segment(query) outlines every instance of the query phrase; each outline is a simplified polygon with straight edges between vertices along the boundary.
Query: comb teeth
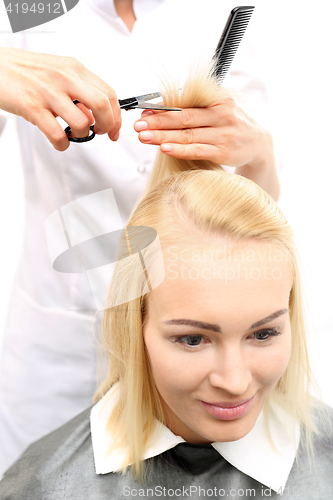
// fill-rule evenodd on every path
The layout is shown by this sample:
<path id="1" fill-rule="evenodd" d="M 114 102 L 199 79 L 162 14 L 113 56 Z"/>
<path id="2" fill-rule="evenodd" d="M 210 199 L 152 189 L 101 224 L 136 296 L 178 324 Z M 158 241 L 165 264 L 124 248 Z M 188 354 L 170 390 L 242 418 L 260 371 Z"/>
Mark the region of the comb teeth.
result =
<path id="1" fill-rule="evenodd" d="M 233 60 L 251 17 L 254 10 L 254 6 L 245 6 L 243 7 L 237 7 L 232 10 L 229 17 L 221 37 L 219 41 L 213 58 L 214 64 L 212 74 L 218 81 L 219 85 L 222 83 L 226 75 Z"/>

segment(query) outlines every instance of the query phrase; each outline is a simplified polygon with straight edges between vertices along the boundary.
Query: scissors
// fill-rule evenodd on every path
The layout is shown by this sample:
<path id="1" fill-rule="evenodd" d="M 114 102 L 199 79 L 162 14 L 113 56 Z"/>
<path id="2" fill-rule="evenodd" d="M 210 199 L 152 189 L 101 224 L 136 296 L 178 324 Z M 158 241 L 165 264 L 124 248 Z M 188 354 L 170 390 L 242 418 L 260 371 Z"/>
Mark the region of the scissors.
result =
<path id="1" fill-rule="evenodd" d="M 161 96 L 161 92 L 155 92 L 125 99 L 119 99 L 118 102 L 121 109 L 129 110 L 134 109 L 149 109 L 153 110 L 176 111 L 182 111 L 182 108 L 172 107 L 156 104 L 146 102 Z M 76 138 L 70 137 L 71 131 L 71 127 L 69 126 L 64 130 L 70 142 L 74 142 L 81 143 L 86 142 L 91 140 L 95 137 L 94 126 L 93 124 L 90 128 L 91 134 L 86 137 L 80 138 Z M 75 105 L 81 101 L 75 100 L 73 102 Z"/>

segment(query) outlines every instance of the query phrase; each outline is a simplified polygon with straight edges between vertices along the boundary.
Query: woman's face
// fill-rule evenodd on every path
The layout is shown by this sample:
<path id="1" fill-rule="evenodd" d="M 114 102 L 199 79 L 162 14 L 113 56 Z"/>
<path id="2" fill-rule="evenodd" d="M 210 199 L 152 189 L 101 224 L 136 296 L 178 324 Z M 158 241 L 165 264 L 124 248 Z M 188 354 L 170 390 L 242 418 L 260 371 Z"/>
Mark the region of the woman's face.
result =
<path id="1" fill-rule="evenodd" d="M 175 433 L 191 443 L 234 441 L 243 437 L 252 429 L 267 397 L 287 367 L 291 349 L 291 333 L 288 307 L 291 284 L 290 273 L 286 256 L 276 245 L 260 242 L 234 244 L 227 241 L 213 244 L 210 239 L 193 248 L 180 243 L 164 248 L 165 280 L 148 296 L 146 320 L 144 326 L 144 339 L 150 362 L 155 383 L 160 395 L 168 427 Z"/>

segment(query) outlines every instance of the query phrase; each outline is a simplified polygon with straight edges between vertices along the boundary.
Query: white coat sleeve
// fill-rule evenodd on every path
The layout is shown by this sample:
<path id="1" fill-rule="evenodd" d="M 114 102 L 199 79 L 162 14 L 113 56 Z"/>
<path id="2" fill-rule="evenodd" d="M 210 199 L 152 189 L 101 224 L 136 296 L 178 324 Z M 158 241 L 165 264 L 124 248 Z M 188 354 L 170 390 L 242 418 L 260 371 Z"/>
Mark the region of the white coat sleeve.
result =
<path id="1" fill-rule="evenodd" d="M 11 39 L 12 33 L 10 24 L 3 2 L 0 2 L 0 47 L 7 47 L 11 46 Z M 7 119 L 10 114 L 4 111 L 4 110 L 0 109 L 0 139 L 6 125 Z M 0 90 L 1 92 L 1 87 Z"/>

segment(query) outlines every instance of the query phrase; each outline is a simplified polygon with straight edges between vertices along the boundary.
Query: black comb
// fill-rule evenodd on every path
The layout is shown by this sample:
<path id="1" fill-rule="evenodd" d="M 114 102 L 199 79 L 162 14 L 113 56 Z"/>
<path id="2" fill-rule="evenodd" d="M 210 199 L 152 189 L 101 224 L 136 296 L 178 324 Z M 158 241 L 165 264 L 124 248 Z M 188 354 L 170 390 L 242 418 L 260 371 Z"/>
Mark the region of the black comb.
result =
<path id="1" fill-rule="evenodd" d="M 213 60 L 214 64 L 213 69 L 211 74 L 216 78 L 219 84 L 221 84 L 225 77 L 237 51 L 239 45 L 245 32 L 247 26 L 254 10 L 254 6 L 241 6 L 233 9 L 231 12 L 223 32 L 216 48 Z"/>

